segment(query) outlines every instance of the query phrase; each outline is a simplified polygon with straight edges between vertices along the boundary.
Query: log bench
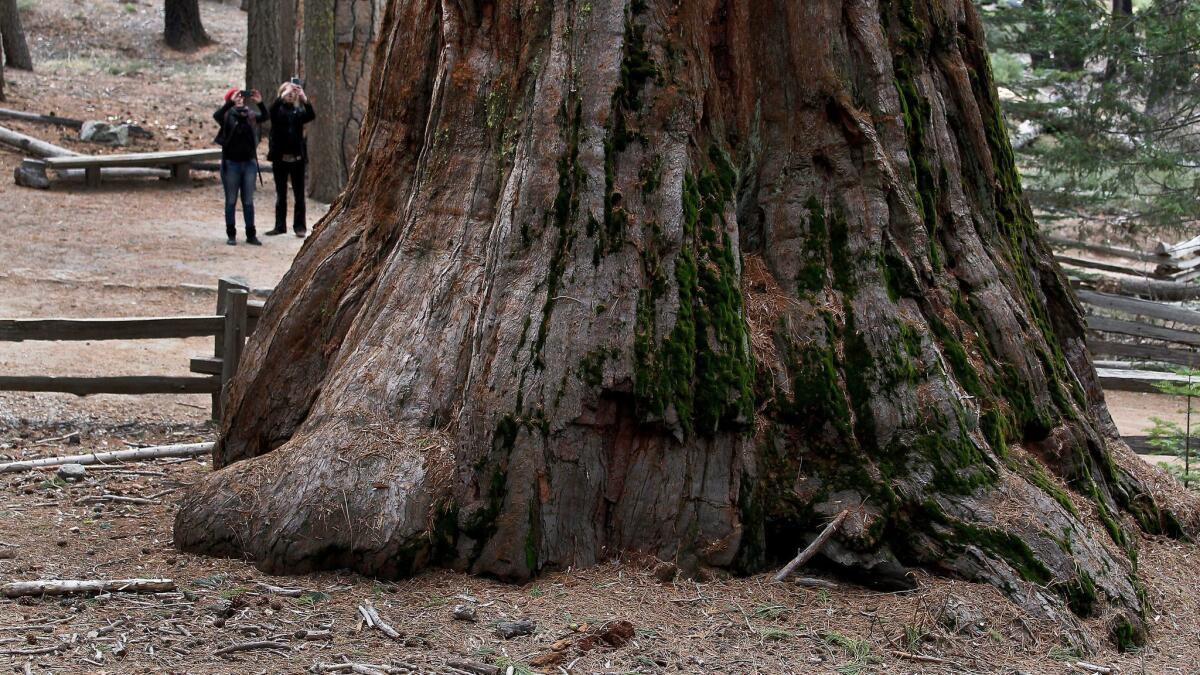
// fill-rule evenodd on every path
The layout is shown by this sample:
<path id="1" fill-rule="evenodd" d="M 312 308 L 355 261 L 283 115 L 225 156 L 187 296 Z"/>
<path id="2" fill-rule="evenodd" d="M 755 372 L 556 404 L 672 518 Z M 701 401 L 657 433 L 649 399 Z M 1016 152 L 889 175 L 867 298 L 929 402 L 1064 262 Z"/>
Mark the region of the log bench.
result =
<path id="1" fill-rule="evenodd" d="M 221 149 L 208 149 L 163 152 L 81 156 L 51 157 L 40 160 L 28 160 L 42 163 L 43 167 L 59 171 L 71 169 L 83 169 L 85 173 L 85 183 L 89 186 L 99 186 L 101 181 L 101 169 L 130 168 L 156 168 L 167 167 L 171 178 L 178 183 L 186 182 L 189 178 L 192 165 L 199 162 L 219 160 L 221 156 Z"/>

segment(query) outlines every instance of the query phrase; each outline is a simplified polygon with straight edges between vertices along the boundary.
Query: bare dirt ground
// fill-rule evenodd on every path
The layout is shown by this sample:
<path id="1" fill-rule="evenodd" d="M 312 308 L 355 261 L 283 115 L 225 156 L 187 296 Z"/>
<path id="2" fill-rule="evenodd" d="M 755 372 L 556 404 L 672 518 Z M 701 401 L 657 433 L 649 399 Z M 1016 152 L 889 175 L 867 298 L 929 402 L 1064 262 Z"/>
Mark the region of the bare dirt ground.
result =
<path id="1" fill-rule="evenodd" d="M 1032 619 L 992 589 L 922 573 L 918 592 L 887 595 L 843 584 L 822 588 L 770 583 L 769 577 L 661 581 L 652 561 L 624 560 L 593 569 L 563 571 L 519 587 L 446 571 L 394 583 L 336 571 L 293 578 L 270 578 L 242 561 L 201 558 L 173 550 L 171 531 L 177 493 L 211 469 L 205 460 L 165 460 L 89 470 L 83 482 L 64 482 L 51 470 L 0 475 L 0 582 L 49 578 L 89 579 L 143 577 L 174 579 L 176 592 L 0 600 L 0 669 L 31 673 L 295 673 L 344 660 L 392 666 L 396 672 L 493 673 L 781 673 L 1080 672 L 1058 626 Z M 182 190 L 156 181 L 107 184 L 96 191 L 62 183 L 45 192 L 16 188 L 7 178 L 21 158 L 0 151 L 0 317 L 199 315 L 214 309 L 215 296 L 180 284 L 213 286 L 220 275 L 238 275 L 257 288 L 275 285 L 302 243 L 292 237 L 269 239 L 263 248 L 224 246 L 220 186 L 204 173 Z M 134 121 L 156 133 L 154 141 L 138 141 L 133 150 L 207 147 L 214 128 L 209 116 L 225 88 L 240 81 L 245 16 L 233 6 L 202 2 L 205 25 L 218 44 L 190 56 L 165 52 L 158 37 L 161 3 L 40 0 L 23 14 L 39 70 L 32 74 L 9 71 L 9 107 L 72 116 Z M 0 460 L 118 449 L 135 445 L 211 440 L 207 396 L 88 397 L 0 393 Z M 1199 672 L 1200 602 L 1195 594 L 1197 547 L 1144 536 L 1138 557 L 1150 607 L 1151 640 L 1144 650 L 1118 655 L 1107 642 L 1103 617 L 1087 623 L 1103 648 L 1085 660 L 1129 672 Z M 90 343 L 0 343 L 0 372 L 7 374 L 186 374 L 187 357 L 211 351 L 207 340 Z M 1114 415 L 1125 434 L 1143 431 L 1149 415 L 1169 416 L 1178 405 L 1166 397 L 1114 396 Z M 356 607 L 368 599 L 402 635 L 395 640 L 362 623 Z M 56 127 L 0 123 L 81 151 L 95 152 Z M 533 619 L 534 634 L 507 640 L 496 636 L 497 622 Z M 216 654 L 219 649 L 251 642 L 274 642 L 266 649 Z M 453 610 L 458 604 L 475 604 L 477 621 L 455 620 Z M 297 598 L 272 594 L 261 583 L 300 589 Z M 260 223 L 272 204 L 265 192 L 258 199 Z M 313 640 L 296 636 L 302 630 L 329 631 Z"/>

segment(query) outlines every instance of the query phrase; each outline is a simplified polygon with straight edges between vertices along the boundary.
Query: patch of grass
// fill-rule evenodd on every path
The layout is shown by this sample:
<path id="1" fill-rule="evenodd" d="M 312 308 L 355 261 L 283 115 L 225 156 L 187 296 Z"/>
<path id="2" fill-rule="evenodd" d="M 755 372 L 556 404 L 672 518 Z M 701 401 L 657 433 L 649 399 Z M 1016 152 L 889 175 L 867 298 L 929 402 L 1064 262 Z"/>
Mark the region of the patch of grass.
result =
<path id="1" fill-rule="evenodd" d="M 242 595 L 247 594 L 252 592 L 251 589 L 240 587 L 236 587 L 231 589 L 227 589 L 220 592 L 219 596 L 224 599 L 231 600 L 236 597 Z"/>
<path id="2" fill-rule="evenodd" d="M 224 585 L 227 580 L 227 576 L 223 574 L 215 574 L 209 577 L 201 577 L 192 581 L 192 586 L 196 587 L 213 589 Z"/>
<path id="3" fill-rule="evenodd" d="M 760 638 L 764 641 L 783 641 L 791 639 L 795 637 L 795 634 L 789 631 L 776 628 L 766 628 L 758 630 Z"/>
<path id="4" fill-rule="evenodd" d="M 535 598 L 541 597 L 543 594 L 543 592 L 539 586 L 534 585 L 529 588 L 529 593 L 530 597 Z"/>
<path id="5" fill-rule="evenodd" d="M 923 631 L 916 627 L 907 624 L 903 626 L 904 634 L 904 642 L 908 651 L 915 653 L 928 634 L 927 632 Z"/>
<path id="6" fill-rule="evenodd" d="M 531 669 L 528 665 L 518 660 L 507 657 L 497 657 L 493 663 L 501 669 L 501 672 L 510 672 L 514 675 L 536 675 L 535 671 Z"/>
<path id="7" fill-rule="evenodd" d="M 759 605 L 753 610 L 753 614 L 756 618 L 767 619 L 776 619 L 788 611 L 788 607 L 778 604 L 770 604 L 766 605 Z"/>
<path id="8" fill-rule="evenodd" d="M 331 596 L 325 593 L 317 591 L 310 591 L 299 596 L 295 599 L 295 603 L 303 606 L 312 607 L 321 602 L 329 600 Z"/>
<path id="9" fill-rule="evenodd" d="M 881 661 L 877 656 L 873 655 L 871 645 L 867 641 L 856 639 L 836 633 L 831 633 L 824 636 L 824 640 L 830 645 L 839 647 L 847 652 L 851 660 L 837 666 L 835 670 L 842 675 L 857 675 L 868 671 L 871 665 Z"/>

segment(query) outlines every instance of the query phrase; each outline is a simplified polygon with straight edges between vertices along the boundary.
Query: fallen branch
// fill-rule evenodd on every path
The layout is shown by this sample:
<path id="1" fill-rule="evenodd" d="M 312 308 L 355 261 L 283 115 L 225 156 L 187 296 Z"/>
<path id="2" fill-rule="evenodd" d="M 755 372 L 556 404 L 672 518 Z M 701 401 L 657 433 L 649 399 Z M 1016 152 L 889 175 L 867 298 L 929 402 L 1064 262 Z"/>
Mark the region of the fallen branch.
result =
<path id="1" fill-rule="evenodd" d="M 262 649 L 277 649 L 287 651 L 291 650 L 291 646 L 285 643 L 270 641 L 255 641 L 231 645 L 213 652 L 214 656 L 219 656 L 242 651 L 246 651 Z"/>
<path id="2" fill-rule="evenodd" d="M 831 590 L 836 589 L 839 587 L 837 583 L 822 579 L 809 577 L 800 577 L 793 579 L 793 583 L 800 586 L 815 588 L 819 588 Z"/>
<path id="3" fill-rule="evenodd" d="M 498 675 L 503 672 L 501 668 L 492 665 L 461 661 L 448 661 L 447 666 L 478 675 Z"/>
<path id="4" fill-rule="evenodd" d="M 368 626 L 376 628 L 389 637 L 397 640 L 402 639 L 402 635 L 388 624 L 382 620 L 371 602 L 369 600 L 358 606 L 358 611 L 367 622 Z"/>
<path id="5" fill-rule="evenodd" d="M 181 457 L 190 457 L 207 454 L 212 450 L 214 443 L 205 443 L 170 445 L 69 456 L 54 457 L 0 464 L 0 472 L 17 472 L 45 466 L 55 466 L 72 463 L 87 465 L 109 462 L 138 461 L 147 459 Z"/>
<path id="6" fill-rule="evenodd" d="M 176 587 L 175 581 L 168 579 L 120 579 L 116 580 L 44 580 L 6 583 L 2 588 L 3 594 L 9 598 L 28 596 L 51 595 L 84 594 L 108 592 L 147 592 L 152 593 L 174 591 Z"/>
<path id="7" fill-rule="evenodd" d="M 55 652 L 63 648 L 66 645 L 57 644 L 48 647 L 24 649 L 6 650 L 0 651 L 0 655 L 37 655 Z"/>
<path id="8" fill-rule="evenodd" d="M 102 502 L 114 502 L 135 504 L 142 505 L 155 505 L 161 503 L 154 499 L 135 497 L 130 497 L 108 494 L 83 497 L 75 503 L 78 505 L 92 504 Z"/>
<path id="9" fill-rule="evenodd" d="M 257 585 L 272 594 L 288 597 L 298 597 L 307 592 L 305 589 L 299 588 L 290 588 L 280 587 L 258 581 Z"/>
<path id="10" fill-rule="evenodd" d="M 963 667 L 954 661 L 948 659 L 911 653 L 897 650 L 891 650 L 892 654 L 900 658 L 919 662 L 952 665 L 960 669 Z"/>
<path id="11" fill-rule="evenodd" d="M 318 664 L 313 668 L 313 672 L 325 673 L 338 672 L 348 672 L 357 673 L 361 675 L 387 675 L 411 672 L 411 669 L 402 669 L 386 665 L 358 663 L 344 662 L 346 663 L 328 664 Z"/>
<path id="12" fill-rule="evenodd" d="M 803 565 L 811 558 L 820 551 L 841 526 L 851 512 L 847 509 L 840 512 L 825 528 L 817 537 L 817 538 L 804 549 L 790 562 L 774 576 L 774 581 L 778 582 L 782 581 Z"/>
<path id="13" fill-rule="evenodd" d="M 13 110 L 0 107 L 0 118 L 15 119 L 30 122 L 63 126 L 75 129 L 81 129 L 84 124 L 83 120 L 61 117 L 53 115 L 44 115 Z M 129 125 L 130 135 L 146 138 L 153 138 L 153 133 L 139 126 L 139 125 Z"/>
<path id="14" fill-rule="evenodd" d="M 80 156 L 81 154 L 30 136 L 0 126 L 0 144 L 4 145 L 28 155 L 40 158 L 55 157 Z"/>
<path id="15" fill-rule="evenodd" d="M 1078 668 L 1093 673 L 1098 673 L 1102 675 L 1106 675 L 1113 672 L 1113 668 L 1081 661 L 1077 661 L 1074 665 Z"/>
<path id="16" fill-rule="evenodd" d="M 296 639 L 309 640 L 321 640 L 330 638 L 332 634 L 330 630 L 301 629 L 295 632 L 292 636 Z"/>

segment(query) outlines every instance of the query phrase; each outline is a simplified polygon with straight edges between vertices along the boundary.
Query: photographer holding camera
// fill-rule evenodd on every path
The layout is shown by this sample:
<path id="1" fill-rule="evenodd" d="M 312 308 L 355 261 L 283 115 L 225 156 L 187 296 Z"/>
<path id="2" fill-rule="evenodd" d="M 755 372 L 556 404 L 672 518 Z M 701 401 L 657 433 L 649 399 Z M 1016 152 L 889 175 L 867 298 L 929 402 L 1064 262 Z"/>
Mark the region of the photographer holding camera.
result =
<path id="1" fill-rule="evenodd" d="M 221 126 L 215 141 L 222 146 L 221 175 L 225 196 L 225 213 L 227 245 L 236 245 L 235 217 L 237 200 L 240 192 L 244 216 L 247 244 L 261 245 L 261 241 L 256 237 L 253 200 L 254 184 L 258 171 L 257 160 L 257 147 L 260 137 L 260 127 L 267 115 L 260 93 L 256 90 L 242 90 L 232 88 L 226 92 L 224 105 L 213 114 L 214 118 Z M 249 104 L 252 100 L 258 109 L 252 109 Z"/>
<path id="2" fill-rule="evenodd" d="M 295 204 L 293 230 L 297 237 L 303 237 L 307 234 L 305 199 L 305 177 L 308 158 L 304 126 L 315 119 L 315 113 L 298 77 L 280 85 L 277 98 L 270 107 L 270 126 L 268 159 L 272 162 L 276 191 L 275 226 L 267 235 L 286 234 L 287 194 L 289 180 L 292 187 Z"/>

